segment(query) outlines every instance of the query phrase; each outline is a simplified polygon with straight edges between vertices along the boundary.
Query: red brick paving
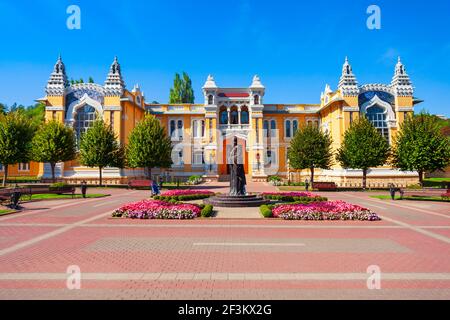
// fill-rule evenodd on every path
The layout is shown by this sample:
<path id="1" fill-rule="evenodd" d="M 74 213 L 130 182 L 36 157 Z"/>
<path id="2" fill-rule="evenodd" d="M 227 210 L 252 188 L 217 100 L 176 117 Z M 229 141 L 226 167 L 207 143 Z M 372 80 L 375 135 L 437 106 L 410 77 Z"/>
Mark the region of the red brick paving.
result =
<path id="1" fill-rule="evenodd" d="M 311 273 L 364 274 L 369 265 L 378 265 L 384 273 L 400 273 L 412 276 L 408 279 L 382 281 L 382 289 L 373 297 L 382 298 L 450 298 L 450 244 L 445 240 L 450 238 L 450 203 L 440 203 L 380 200 L 370 198 L 364 193 L 324 193 L 326 197 L 364 205 L 392 221 L 364 222 L 323 221 L 317 222 L 269 220 L 247 220 L 199 219 L 192 221 L 163 221 L 110 219 L 109 213 L 123 203 L 135 201 L 148 197 L 148 191 L 134 191 L 111 189 L 103 192 L 110 193 L 112 197 L 90 200 L 45 201 L 25 204 L 26 210 L 13 216 L 0 217 L 0 250 L 10 248 L 15 244 L 30 240 L 92 217 L 98 217 L 82 225 L 72 226 L 64 232 L 0 256 L 0 274 L 58 273 L 63 275 L 69 265 L 79 265 L 83 273 L 146 273 L 150 272 L 207 273 Z M 227 298 L 229 292 L 236 292 L 236 297 L 255 298 L 267 297 L 270 291 L 278 298 L 306 298 L 310 295 L 320 298 L 339 297 L 339 291 L 347 298 L 360 299 L 362 290 L 368 291 L 365 280 L 347 280 L 253 281 L 215 280 L 191 281 L 83 280 L 82 288 L 76 297 L 120 298 L 125 290 L 134 290 L 134 298 L 179 298 L 184 296 L 183 290 L 193 290 L 201 298 Z M 321 249 L 314 252 L 281 247 L 270 250 L 244 247 L 232 248 L 189 248 L 193 238 L 208 242 L 240 241 L 245 242 L 300 241 L 307 239 L 331 240 L 352 239 L 357 243 L 359 239 L 373 239 L 374 245 L 380 241 L 393 244 L 378 252 L 355 252 L 350 244 L 347 251 L 333 252 Z M 0 280 L 0 298 L 70 297 L 64 280 L 37 280 Z M 106 239 L 142 239 L 155 244 L 122 251 L 116 250 L 104 243 Z M 414 280 L 414 273 L 443 274 L 444 280 Z M 269 184 L 253 184 L 247 189 L 254 192 L 274 190 Z M 177 247 L 176 239 L 186 239 L 183 247 Z M 212 190 L 225 192 L 225 183 Z M 430 234 L 423 234 L 414 229 L 425 230 Z M 400 252 L 393 250 L 399 247 L 407 250 Z M 175 246 L 169 250 L 165 247 L 171 243 Z M 36 226 L 32 224 L 49 224 L 49 226 Z M 426 226 L 440 227 L 422 229 Z"/>

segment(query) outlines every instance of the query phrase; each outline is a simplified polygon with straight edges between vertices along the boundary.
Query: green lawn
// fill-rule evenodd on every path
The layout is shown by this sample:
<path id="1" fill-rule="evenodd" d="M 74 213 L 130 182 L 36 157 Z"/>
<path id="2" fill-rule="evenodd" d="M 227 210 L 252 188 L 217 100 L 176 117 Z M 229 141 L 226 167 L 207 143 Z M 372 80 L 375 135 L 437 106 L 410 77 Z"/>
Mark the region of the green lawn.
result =
<path id="1" fill-rule="evenodd" d="M 62 195 L 54 194 L 35 194 L 37 195 L 32 195 L 31 200 L 39 200 L 60 199 L 72 199 L 72 195 L 70 194 L 60 194 Z M 86 198 L 100 198 L 108 196 L 107 194 L 88 194 L 87 193 Z M 30 200 L 29 196 L 25 195 L 22 195 L 22 200 L 26 201 Z M 82 194 L 75 194 L 73 198 L 82 198 Z"/>
<path id="2" fill-rule="evenodd" d="M 303 186 L 278 186 L 277 188 L 281 191 L 305 191 L 305 187 Z"/>
<path id="3" fill-rule="evenodd" d="M 0 209 L 0 216 L 5 215 L 10 213 L 15 212 L 15 210 L 5 209 Z"/>
<path id="4" fill-rule="evenodd" d="M 403 197 L 403 200 L 408 200 L 425 201 L 429 201 L 446 202 L 450 202 L 450 200 L 444 200 L 440 197 L 427 197 L 423 196 L 419 197 L 405 196 L 407 197 Z M 371 196 L 371 198 L 375 198 L 383 200 L 391 200 L 391 199 L 390 195 L 374 195 L 376 196 Z M 400 200 L 400 196 L 396 196 L 395 198 L 396 200 Z"/>

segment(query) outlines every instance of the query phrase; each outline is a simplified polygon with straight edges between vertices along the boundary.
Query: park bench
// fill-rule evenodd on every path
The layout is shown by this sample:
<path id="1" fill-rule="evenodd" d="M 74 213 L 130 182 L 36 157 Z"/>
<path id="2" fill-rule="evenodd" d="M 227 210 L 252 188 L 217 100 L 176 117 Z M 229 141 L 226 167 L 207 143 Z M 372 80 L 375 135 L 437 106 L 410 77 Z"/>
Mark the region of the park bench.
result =
<path id="1" fill-rule="evenodd" d="M 47 186 L 34 186 L 30 187 L 26 187 L 20 188 L 22 195 L 28 195 L 31 201 L 32 195 L 43 194 L 71 194 L 73 199 L 74 198 L 75 192 L 75 187 L 71 186 L 66 186 L 62 187 L 54 188 Z"/>
<path id="2" fill-rule="evenodd" d="M 336 191 L 337 189 L 337 187 L 335 183 L 333 182 L 314 182 L 313 185 L 313 189 L 317 189 L 319 191 Z"/>
<path id="3" fill-rule="evenodd" d="M 15 188 L 7 188 L 5 189 L 0 189 L 0 204 L 5 204 L 13 208 L 17 208 L 18 205 L 20 201 L 21 191 L 21 189 Z"/>
<path id="4" fill-rule="evenodd" d="M 139 180 L 135 179 L 137 180 L 132 180 L 128 182 L 128 188 L 151 188 L 152 182 L 152 180 Z"/>

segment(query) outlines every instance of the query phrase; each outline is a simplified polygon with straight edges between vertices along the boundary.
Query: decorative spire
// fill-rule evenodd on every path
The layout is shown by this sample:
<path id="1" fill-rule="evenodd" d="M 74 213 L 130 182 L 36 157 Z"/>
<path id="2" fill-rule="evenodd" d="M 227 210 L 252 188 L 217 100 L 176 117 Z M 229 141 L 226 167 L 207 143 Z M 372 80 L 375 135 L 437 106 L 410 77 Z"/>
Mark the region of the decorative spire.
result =
<path id="1" fill-rule="evenodd" d="M 107 97 L 108 96 L 121 96 L 123 93 L 124 88 L 125 90 L 125 84 L 123 78 L 122 79 L 121 68 L 116 55 L 111 66 L 104 85 Z"/>
<path id="2" fill-rule="evenodd" d="M 413 86 L 409 76 L 406 71 L 406 69 L 402 62 L 400 57 L 398 57 L 398 61 L 396 65 L 395 70 L 394 76 L 391 83 L 391 87 L 393 88 L 394 92 L 397 96 L 412 96 L 414 92 Z"/>
<path id="3" fill-rule="evenodd" d="M 342 70 L 342 74 L 338 85 L 338 89 L 340 89 L 342 94 L 345 96 L 356 96 L 359 94 L 358 83 L 356 78 L 354 74 L 353 73 L 352 68 L 348 60 L 348 57 L 346 57 L 343 66 Z"/>
<path id="4" fill-rule="evenodd" d="M 262 84 L 259 76 L 257 75 L 256 74 L 253 78 L 252 84 L 251 84 L 250 88 L 255 89 L 261 88 L 263 89 L 265 88 Z"/>
<path id="5" fill-rule="evenodd" d="M 47 83 L 46 90 L 46 94 L 49 96 L 53 96 L 64 95 L 65 89 L 69 86 L 69 82 L 68 82 L 64 64 L 62 59 L 60 54 L 54 66 L 54 68 Z"/>
<path id="6" fill-rule="evenodd" d="M 216 84 L 213 76 L 212 75 L 208 75 L 207 79 L 203 87 L 203 89 L 216 89 L 218 88 Z"/>

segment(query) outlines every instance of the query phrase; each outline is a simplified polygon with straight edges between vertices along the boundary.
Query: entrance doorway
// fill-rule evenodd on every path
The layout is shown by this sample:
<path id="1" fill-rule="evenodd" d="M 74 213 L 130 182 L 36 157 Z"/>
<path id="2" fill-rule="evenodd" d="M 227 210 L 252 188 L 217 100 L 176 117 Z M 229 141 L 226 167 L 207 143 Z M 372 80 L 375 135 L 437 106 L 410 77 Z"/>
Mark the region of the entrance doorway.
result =
<path id="1" fill-rule="evenodd" d="M 230 168 L 229 163 L 230 165 L 229 155 L 233 147 L 233 142 L 234 138 L 233 136 L 223 140 L 222 159 L 222 163 L 219 167 L 219 175 L 230 175 Z M 238 154 L 240 155 L 238 159 L 238 163 L 244 165 L 245 174 L 249 174 L 248 155 L 246 144 L 246 140 L 238 138 Z"/>

